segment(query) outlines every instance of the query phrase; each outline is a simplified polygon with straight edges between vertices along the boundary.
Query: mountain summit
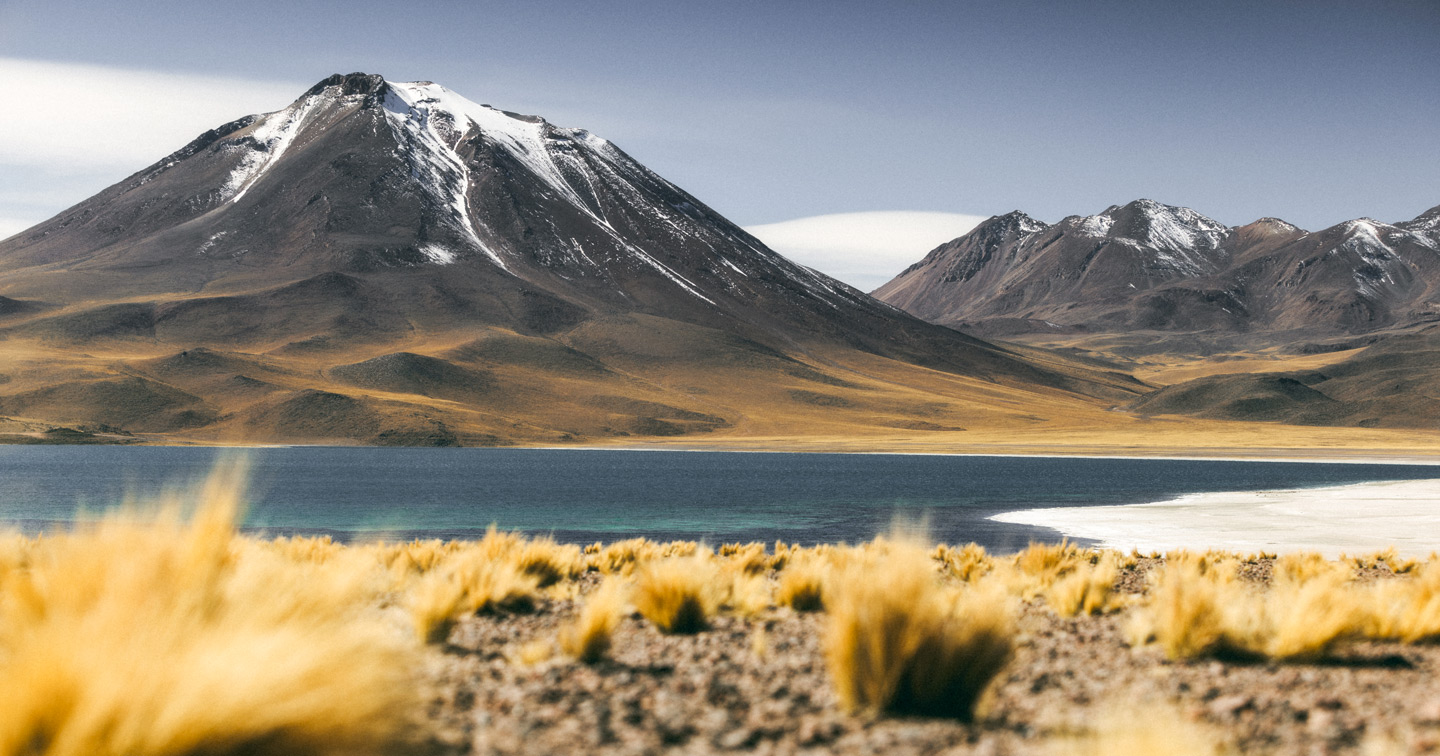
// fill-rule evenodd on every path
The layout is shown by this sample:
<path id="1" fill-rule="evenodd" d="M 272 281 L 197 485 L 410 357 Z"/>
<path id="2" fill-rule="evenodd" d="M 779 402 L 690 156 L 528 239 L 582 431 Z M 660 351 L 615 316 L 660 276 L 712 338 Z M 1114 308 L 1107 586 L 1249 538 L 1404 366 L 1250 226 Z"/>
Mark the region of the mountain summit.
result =
<path id="1" fill-rule="evenodd" d="M 738 421 L 764 395 L 797 417 L 820 411 L 876 418 L 868 403 L 811 390 L 850 388 L 894 370 L 938 369 L 948 376 L 1076 397 L 1129 395 L 1133 383 L 1053 358 L 1042 362 L 912 317 L 785 258 L 599 136 L 472 102 L 432 82 L 396 82 L 358 73 L 328 77 L 281 111 L 232 120 L 90 199 L 0 244 L 0 337 L 55 351 L 1 383 L 0 414 L 248 438 L 344 438 L 376 442 L 494 442 L 715 430 Z M 122 358 L 76 364 L 77 347 Z M 155 408 L 150 414 L 107 410 L 117 405 Z M 734 401 L 715 399 L 720 386 L 739 392 Z M 48 385 L 61 373 L 71 379 L 60 388 Z"/>

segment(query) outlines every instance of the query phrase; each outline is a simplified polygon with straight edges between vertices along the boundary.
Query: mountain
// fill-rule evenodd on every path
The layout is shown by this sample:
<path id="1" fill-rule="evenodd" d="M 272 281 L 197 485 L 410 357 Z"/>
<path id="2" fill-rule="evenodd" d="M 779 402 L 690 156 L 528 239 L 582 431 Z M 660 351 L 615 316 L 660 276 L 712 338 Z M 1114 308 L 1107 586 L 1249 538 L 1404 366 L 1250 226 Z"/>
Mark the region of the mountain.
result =
<path id="1" fill-rule="evenodd" d="M 1140 200 L 1087 217 L 1071 216 L 1051 226 L 1018 212 L 991 218 L 966 235 L 938 247 L 876 292 L 875 296 L 920 317 L 982 335 L 1126 360 L 1161 388 L 1123 406 L 1141 416 L 1185 416 L 1221 420 L 1370 427 L 1433 428 L 1440 423 L 1440 346 L 1440 206 L 1412 220 L 1387 225 L 1364 217 L 1312 233 L 1273 217 L 1230 229 L 1191 210 Z"/>
<path id="2" fill-rule="evenodd" d="M 1271 217 L 1231 229 L 1191 210 L 1142 199 L 1089 217 L 1072 216 L 1050 226 L 1017 212 L 989 219 L 967 235 L 942 245 L 873 293 L 878 298 L 932 322 L 963 327 L 973 333 L 997 335 L 1076 333 L 1125 335 L 1138 351 L 1195 347 L 1204 342 L 1253 345 L 1341 340 L 1388 329 L 1409 329 L 1433 322 L 1440 311 L 1440 207 L 1413 220 L 1389 225 L 1362 218 L 1312 233 Z"/>
<path id="3" fill-rule="evenodd" d="M 0 415 L 94 428 L 207 440 L 329 440 L 413 444 L 505 444 L 769 428 L 949 427 L 1024 414 L 979 397 L 1003 389 L 1086 410 L 1133 397 L 1142 384 L 1093 364 L 997 346 L 915 318 L 782 257 L 600 136 L 472 102 L 430 81 L 401 83 L 359 73 L 328 77 L 281 111 L 241 118 L 206 132 L 176 152 L 55 217 L 0 243 L 0 337 L 8 344 L 0 369 Z"/>

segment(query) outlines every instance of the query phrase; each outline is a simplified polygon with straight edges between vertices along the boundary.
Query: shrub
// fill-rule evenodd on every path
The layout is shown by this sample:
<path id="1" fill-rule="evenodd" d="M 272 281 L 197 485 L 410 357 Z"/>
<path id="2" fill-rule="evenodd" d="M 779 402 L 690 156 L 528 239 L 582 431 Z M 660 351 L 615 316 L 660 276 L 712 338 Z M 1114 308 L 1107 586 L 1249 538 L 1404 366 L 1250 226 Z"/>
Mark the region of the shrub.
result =
<path id="1" fill-rule="evenodd" d="M 1324 657 L 1338 643 L 1361 634 L 1367 621 L 1363 606 L 1344 573 L 1317 565 L 1310 558 L 1296 558 L 1278 572 L 1268 592 L 1236 581 L 1232 561 L 1221 567 L 1204 557 L 1179 558 L 1161 570 L 1143 612 L 1137 614 L 1132 625 L 1132 643 L 1156 642 L 1170 659 L 1181 659 L 1202 656 L 1268 658 L 1283 661 L 1304 661 Z"/>
<path id="2" fill-rule="evenodd" d="M 838 578 L 827 598 L 830 616 L 826 639 L 826 658 L 841 704 L 849 710 L 896 712 L 971 719 L 982 692 L 1010 657 L 1013 622 L 1009 599 L 998 591 L 956 593 L 940 589 L 929 557 L 918 548 L 895 545 L 878 558 L 853 566 Z"/>
<path id="3" fill-rule="evenodd" d="M 963 582 L 972 582 L 990 573 L 995 568 L 994 561 L 982 546 L 972 543 L 959 548 L 943 545 L 937 546 L 934 556 L 935 560 L 941 563 L 943 569 Z"/>
<path id="4" fill-rule="evenodd" d="M 1371 637 L 1412 643 L 1440 639 L 1440 562 L 1427 562 L 1413 577 L 1380 582 L 1372 587 L 1367 598 L 1368 612 L 1366 634 Z"/>
<path id="5" fill-rule="evenodd" d="M 478 546 L 454 556 L 444 566 L 424 576 L 409 594 L 409 606 L 416 635 L 425 644 L 445 643 L 457 621 L 465 615 L 488 612 L 523 612 L 532 610 L 536 599 L 537 581 L 533 575 L 524 574 L 513 561 L 507 561 Z"/>
<path id="6" fill-rule="evenodd" d="M 198 496 L 198 509 L 186 520 L 177 495 L 159 515 L 113 515 L 89 527 L 34 543 L 29 563 L 0 577 L 0 753 L 60 756 L 246 756 L 373 754 L 393 751 L 417 704 L 408 672 L 417 662 L 371 605 L 385 576 L 376 561 L 294 560 L 281 548 L 238 537 L 234 532 L 244 472 L 241 465 L 219 467 Z"/>
<path id="7" fill-rule="evenodd" d="M 618 579 L 608 578 L 595 591 L 586 602 L 577 619 L 571 624 L 562 627 L 559 637 L 559 644 L 562 652 L 584 663 L 592 664 L 604 658 L 610 650 L 614 631 L 623 615 L 628 599 L 628 590 L 626 585 Z"/>
<path id="8" fill-rule="evenodd" d="M 823 610 L 825 605 L 824 597 L 825 569 L 812 561 L 796 562 L 781 572 L 776 595 L 776 603 L 782 606 L 788 606 L 798 612 L 813 612 Z"/>
<path id="9" fill-rule="evenodd" d="M 1119 603 L 1114 592 L 1114 586 L 1119 574 L 1117 559 L 1113 551 L 1098 556 L 1095 564 L 1083 563 L 1072 572 L 1056 581 L 1043 591 L 1043 595 L 1050 608 L 1062 617 L 1099 614 L 1119 609 Z"/>
<path id="10" fill-rule="evenodd" d="M 718 603 L 715 597 L 717 572 L 713 565 L 703 555 L 681 558 L 665 559 L 648 565 L 639 572 L 635 585 L 634 599 L 637 610 L 664 634 L 690 634 L 703 630 Z"/>
<path id="11" fill-rule="evenodd" d="M 562 545 L 549 538 L 537 538 L 525 542 L 515 557 L 516 565 L 521 573 L 536 578 L 537 587 L 544 588 L 565 580 L 572 579 L 584 571 L 582 553 L 579 547 L 572 545 Z"/>

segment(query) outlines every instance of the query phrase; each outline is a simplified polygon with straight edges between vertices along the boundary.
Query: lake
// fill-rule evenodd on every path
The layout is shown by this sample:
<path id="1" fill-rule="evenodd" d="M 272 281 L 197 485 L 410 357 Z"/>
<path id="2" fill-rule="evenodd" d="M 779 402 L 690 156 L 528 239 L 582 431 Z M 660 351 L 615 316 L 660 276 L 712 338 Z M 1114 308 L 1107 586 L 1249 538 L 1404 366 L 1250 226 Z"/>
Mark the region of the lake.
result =
<path id="1" fill-rule="evenodd" d="M 457 449 L 286 447 L 245 450 L 253 469 L 246 529 L 275 534 L 329 534 L 339 539 L 478 538 L 489 524 L 583 544 L 642 536 L 657 539 L 703 539 L 713 544 L 736 541 L 858 542 L 884 532 L 896 521 L 925 521 L 933 539 L 953 543 L 976 542 L 994 551 L 1013 551 L 1033 540 L 1059 540 L 1054 530 L 985 520 L 994 513 L 1037 507 L 1105 505 L 1158 501 L 1189 493 L 1300 488 L 1378 481 L 1440 478 L 1440 466 L 1411 465 L 1086 458 L 755 453 L 539 449 Z M 81 512 L 95 513 L 133 496 L 143 499 L 173 485 L 202 478 L 220 456 L 237 452 L 200 447 L 0 446 L 0 525 L 32 533 L 67 528 Z"/>

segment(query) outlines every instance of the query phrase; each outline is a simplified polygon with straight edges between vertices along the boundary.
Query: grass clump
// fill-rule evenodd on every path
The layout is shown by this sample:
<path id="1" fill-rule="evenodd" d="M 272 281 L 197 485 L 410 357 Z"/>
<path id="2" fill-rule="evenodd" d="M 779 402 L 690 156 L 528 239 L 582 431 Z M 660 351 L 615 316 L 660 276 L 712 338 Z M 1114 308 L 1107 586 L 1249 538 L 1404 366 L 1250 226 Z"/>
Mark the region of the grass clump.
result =
<path id="1" fill-rule="evenodd" d="M 586 664 L 596 663 L 607 656 L 612 646 L 613 634 L 625 611 L 628 601 L 628 586 L 616 578 L 609 578 L 592 594 L 574 622 L 562 628 L 559 637 L 559 645 L 562 652 Z"/>
<path id="2" fill-rule="evenodd" d="M 826 659 L 841 702 L 849 710 L 876 712 L 882 711 L 970 719 L 986 686 L 1010 658 L 1013 623 L 1010 601 L 1002 592 L 973 590 L 960 593 L 940 587 L 931 560 L 921 549 L 892 544 L 864 562 L 853 565 L 835 581 L 835 589 L 827 598 L 830 616 L 826 639 Z"/>
<path id="3" fill-rule="evenodd" d="M 933 558 L 942 565 L 942 569 L 955 577 L 962 582 L 972 582 L 985 576 L 995 569 L 995 563 L 983 547 L 972 543 L 958 548 L 943 544 L 936 547 Z"/>
<path id="4" fill-rule="evenodd" d="M 781 606 L 787 606 L 798 612 L 813 612 L 822 611 L 825 607 L 825 586 L 827 571 L 823 566 L 811 561 L 793 563 L 781 572 L 776 593 L 776 603 Z"/>
<path id="5" fill-rule="evenodd" d="M 704 630 L 708 624 L 708 619 L 719 603 L 715 594 L 718 576 L 718 571 L 704 555 L 659 560 L 642 568 L 636 576 L 634 602 L 641 615 L 664 634 L 692 634 Z"/>
<path id="6" fill-rule="evenodd" d="M 1265 658 L 1288 662 L 1311 661 L 1327 656 L 1340 643 L 1362 635 L 1367 620 L 1363 604 L 1349 582 L 1349 576 L 1330 563 L 1307 556 L 1288 557 L 1277 562 L 1274 579 L 1267 591 L 1236 579 L 1237 563 L 1179 554 L 1159 572 L 1144 610 L 1137 614 L 1132 625 L 1133 644 L 1156 643 L 1170 659 L 1183 659 L 1207 656 L 1226 658 Z"/>
<path id="7" fill-rule="evenodd" d="M 427 645 L 445 643 L 458 620 L 464 616 L 488 612 L 526 612 L 534 608 L 539 581 L 533 575 L 524 573 L 515 562 L 489 554 L 485 548 L 478 547 L 455 555 L 449 563 L 425 575 L 409 593 L 409 607 L 416 636 Z"/>
<path id="8" fill-rule="evenodd" d="M 1411 577 L 1380 582 L 1371 589 L 1368 596 L 1369 614 L 1366 634 L 1373 638 L 1413 643 L 1440 640 L 1440 562 L 1430 561 L 1416 571 Z"/>
<path id="9" fill-rule="evenodd" d="M 1095 555 L 1094 563 L 1085 562 L 1068 574 L 1043 589 L 1042 594 L 1049 607 L 1062 617 L 1103 614 L 1120 608 L 1121 603 L 1114 589 L 1120 570 L 1117 556 L 1112 552 Z"/>
<path id="10" fill-rule="evenodd" d="M 182 502 L 199 504 L 187 519 L 179 494 L 157 515 L 112 516 L 83 529 L 30 543 L 24 564 L 4 570 L 0 589 L 0 754 L 44 754 L 48 756 L 237 756 L 374 754 L 396 750 L 416 704 L 406 670 L 414 667 L 413 647 L 400 642 L 373 605 L 376 585 L 383 585 L 383 571 L 373 560 L 309 559 L 286 546 L 266 547 L 235 535 L 244 467 L 235 465 L 219 468 L 202 490 Z M 300 548 L 305 555 L 329 550 Z"/>

